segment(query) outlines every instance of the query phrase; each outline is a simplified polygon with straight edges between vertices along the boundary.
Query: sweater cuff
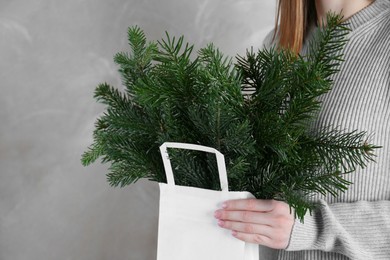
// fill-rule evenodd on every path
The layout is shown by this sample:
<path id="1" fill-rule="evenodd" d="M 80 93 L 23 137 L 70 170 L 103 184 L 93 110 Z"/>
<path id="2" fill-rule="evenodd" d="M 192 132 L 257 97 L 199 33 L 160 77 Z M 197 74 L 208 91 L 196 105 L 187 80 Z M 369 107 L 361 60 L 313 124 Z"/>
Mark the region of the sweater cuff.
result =
<path id="1" fill-rule="evenodd" d="M 317 239 L 318 238 L 317 233 L 318 228 L 315 217 L 315 212 L 313 211 L 311 215 L 309 212 L 304 216 L 304 223 L 301 223 L 299 219 L 295 219 L 294 225 L 291 233 L 290 238 L 289 244 L 285 250 L 288 251 L 295 251 L 308 250 L 313 249 Z"/>

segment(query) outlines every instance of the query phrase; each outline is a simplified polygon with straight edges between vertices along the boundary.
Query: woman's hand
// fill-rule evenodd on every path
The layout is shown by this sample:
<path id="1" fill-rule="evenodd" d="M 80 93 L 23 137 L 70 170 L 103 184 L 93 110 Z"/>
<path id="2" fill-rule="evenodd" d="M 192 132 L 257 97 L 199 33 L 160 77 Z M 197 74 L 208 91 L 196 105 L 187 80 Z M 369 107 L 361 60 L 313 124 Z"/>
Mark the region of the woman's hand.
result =
<path id="1" fill-rule="evenodd" d="M 276 249 L 284 249 L 288 246 L 291 233 L 294 222 L 294 216 L 292 211 L 291 214 L 289 205 L 283 202 L 274 200 L 244 199 L 239 199 L 237 200 L 231 200 L 224 202 L 221 209 L 215 211 L 215 216 L 218 220 L 218 225 L 224 228 L 232 230 L 232 235 L 239 239 L 247 242 L 259 244 Z"/>

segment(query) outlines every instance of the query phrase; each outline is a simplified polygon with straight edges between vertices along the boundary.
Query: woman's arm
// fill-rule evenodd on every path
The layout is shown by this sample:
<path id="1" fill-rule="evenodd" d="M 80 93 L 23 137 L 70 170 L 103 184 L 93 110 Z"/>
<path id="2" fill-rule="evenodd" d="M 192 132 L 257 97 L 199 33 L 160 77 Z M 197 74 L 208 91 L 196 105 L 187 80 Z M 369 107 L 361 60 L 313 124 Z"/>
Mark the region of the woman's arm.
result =
<path id="1" fill-rule="evenodd" d="M 319 207 L 310 214 L 305 215 L 304 224 L 296 220 L 292 231 L 289 246 L 285 249 L 289 251 L 306 250 L 319 250 L 340 253 L 352 259 L 390 259 L 390 201 L 361 201 L 353 203 L 338 203 L 328 205 L 325 201 L 319 200 Z"/>
<path id="2" fill-rule="evenodd" d="M 283 202 L 272 200 L 243 199 L 226 201 L 224 208 L 216 211 L 216 216 L 221 227 L 232 230 L 235 237 L 246 242 L 254 243 L 277 249 L 284 249 L 288 251 L 317 250 L 339 253 L 356 260 L 390 259 L 390 201 L 361 201 L 353 203 L 338 203 L 329 205 L 320 199 L 318 208 L 314 210 L 312 215 L 306 214 L 303 225 L 298 219 L 294 221 L 288 205 Z"/>

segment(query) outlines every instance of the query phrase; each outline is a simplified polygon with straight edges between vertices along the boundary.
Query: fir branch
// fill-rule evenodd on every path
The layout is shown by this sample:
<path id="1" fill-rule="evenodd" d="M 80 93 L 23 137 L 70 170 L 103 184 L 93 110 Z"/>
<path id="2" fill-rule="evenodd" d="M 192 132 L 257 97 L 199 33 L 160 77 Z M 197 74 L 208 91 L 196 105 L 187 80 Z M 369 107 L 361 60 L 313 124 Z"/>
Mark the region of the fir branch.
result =
<path id="1" fill-rule="evenodd" d="M 256 198 L 284 200 L 293 208 L 296 216 L 302 220 L 306 212 L 315 206 L 309 199 L 312 193 L 328 194 L 336 196 L 348 188 L 349 183 L 344 177 L 360 167 L 366 167 L 368 161 L 373 161 L 374 150 L 381 147 L 367 143 L 366 132 L 342 132 L 330 126 L 312 133 L 308 131 L 308 126 L 320 109 L 319 96 L 331 90 L 332 80 L 331 76 L 336 73 L 343 60 L 342 50 L 347 41 L 348 30 L 341 21 L 341 17 L 329 14 L 327 18 L 327 27 L 321 28 L 311 43 L 308 56 L 295 55 L 288 49 L 247 50 L 245 57 L 237 56 L 237 62 L 224 55 L 212 44 L 200 49 L 196 58 L 190 59 L 195 46 L 184 42 L 184 37 L 175 38 L 166 33 L 166 38 L 160 41 L 147 43 L 145 34 L 137 25 L 127 30 L 131 52 L 121 52 L 115 55 L 114 60 L 118 65 L 126 91 L 122 92 L 104 83 L 97 86 L 94 97 L 107 106 L 106 112 L 96 121 L 93 136 L 93 143 L 81 157 L 82 165 L 87 165 L 100 158 L 103 163 L 111 163 L 107 177 L 110 185 L 123 187 L 144 178 L 160 182 L 167 182 L 158 147 L 166 141 L 192 143 L 214 147 L 224 154 L 228 173 L 229 191 L 250 191 Z M 200 152 L 175 150 L 170 152 L 177 185 L 220 190 L 216 158 Z"/>
<path id="2" fill-rule="evenodd" d="M 89 147 L 87 151 L 85 151 L 82 155 L 81 161 L 83 166 L 87 166 L 96 161 L 99 157 L 104 155 L 104 150 L 102 146 L 96 143 L 94 143 Z"/>
<path id="3" fill-rule="evenodd" d="M 97 85 L 99 86 L 95 89 L 94 97 L 97 101 L 110 107 L 115 108 L 122 108 L 126 106 L 129 101 L 118 89 L 112 87 L 106 83 L 105 83 Z"/>
<path id="4" fill-rule="evenodd" d="M 309 52 L 308 59 L 312 62 L 312 67 L 315 71 L 320 66 L 323 70 L 323 77 L 328 78 L 339 71 L 338 67 L 343 60 L 343 53 L 341 52 L 348 41 L 347 35 L 349 34 L 350 30 L 347 26 L 346 28 L 347 23 L 343 22 L 342 23 L 343 17 L 342 15 L 337 15 L 334 13 L 327 13 L 326 18 L 326 27 L 320 28 L 314 38 L 309 43 Z"/>
<path id="5" fill-rule="evenodd" d="M 315 137 L 310 140 L 310 137 L 305 141 L 303 141 L 305 146 L 314 153 L 318 154 L 318 158 L 322 159 L 321 163 L 328 169 L 333 170 L 332 165 L 340 165 L 344 173 L 353 172 L 358 166 L 364 168 L 367 166 L 366 161 L 374 161 L 372 156 L 375 149 L 381 148 L 381 146 L 372 145 L 367 143 L 365 139 L 366 133 L 365 131 L 357 132 L 357 130 L 353 130 L 352 132 L 347 132 L 340 130 L 330 128 L 330 126 L 326 126 L 319 130 Z"/>
<path id="6" fill-rule="evenodd" d="M 152 42 L 148 44 L 146 42 L 146 36 L 139 26 L 135 26 L 128 29 L 128 41 L 132 51 L 131 53 L 123 52 L 117 53 L 114 57 L 114 62 L 120 66 L 119 72 L 120 72 L 123 84 L 124 84 L 129 95 L 132 96 L 134 95 L 133 86 L 140 78 L 144 78 L 152 67 L 152 61 L 158 50 L 156 43 Z"/>

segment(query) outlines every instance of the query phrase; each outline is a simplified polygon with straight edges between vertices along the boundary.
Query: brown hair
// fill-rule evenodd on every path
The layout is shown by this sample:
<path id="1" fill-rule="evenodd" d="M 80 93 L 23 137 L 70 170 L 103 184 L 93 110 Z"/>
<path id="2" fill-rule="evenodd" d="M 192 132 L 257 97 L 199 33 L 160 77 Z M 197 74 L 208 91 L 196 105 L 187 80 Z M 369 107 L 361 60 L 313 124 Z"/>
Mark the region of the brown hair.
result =
<path id="1" fill-rule="evenodd" d="M 302 47 L 305 35 L 310 24 L 313 23 L 317 24 L 317 15 L 315 3 L 315 0 L 279 0 L 278 3 L 277 13 L 275 21 L 275 28 L 273 38 L 274 41 L 277 33 L 279 37 L 278 46 L 281 48 L 287 48 L 291 49 L 294 53 L 298 54 Z"/>

